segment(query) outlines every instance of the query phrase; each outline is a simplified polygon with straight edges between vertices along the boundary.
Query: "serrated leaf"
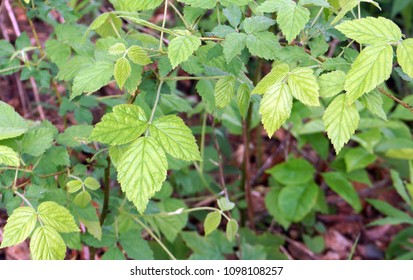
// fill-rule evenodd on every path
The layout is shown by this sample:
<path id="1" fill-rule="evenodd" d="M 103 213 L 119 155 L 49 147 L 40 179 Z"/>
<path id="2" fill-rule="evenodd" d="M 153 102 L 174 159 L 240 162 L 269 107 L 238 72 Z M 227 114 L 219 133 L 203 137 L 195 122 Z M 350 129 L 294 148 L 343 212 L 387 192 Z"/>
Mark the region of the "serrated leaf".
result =
<path id="1" fill-rule="evenodd" d="M 227 199 L 229 198 L 223 197 L 219 199 L 218 198 L 217 203 L 219 208 L 223 211 L 227 211 L 232 210 L 235 206 L 236 205 L 232 202 Z"/>
<path id="2" fill-rule="evenodd" d="M 181 63 L 185 61 L 198 49 L 201 44 L 200 38 L 193 35 L 186 35 L 182 36 L 178 36 L 171 40 L 168 47 L 168 57 L 170 60 L 172 67 L 174 68 Z"/>
<path id="3" fill-rule="evenodd" d="M 248 34 L 246 41 L 246 45 L 248 49 L 251 54 L 269 60 L 275 60 L 277 52 L 281 47 L 279 43 L 276 34 L 275 36 L 272 32 L 266 31 L 258 32 L 252 34 Z"/>
<path id="4" fill-rule="evenodd" d="M 92 198 L 89 192 L 87 191 L 80 191 L 75 197 L 73 201 L 74 204 L 82 208 L 84 208 L 88 206 L 92 199 Z"/>
<path id="5" fill-rule="evenodd" d="M 279 82 L 280 82 L 286 78 L 289 71 L 290 70 L 288 65 L 286 64 L 280 64 L 273 67 L 270 73 L 269 73 L 263 78 L 261 80 L 252 91 L 252 94 L 263 94 L 267 93 L 270 87 Z"/>
<path id="6" fill-rule="evenodd" d="M 287 41 L 290 42 L 297 37 L 298 34 L 304 29 L 305 25 L 310 19 L 310 13 L 308 9 L 302 6 L 298 5 L 292 1 L 279 1 L 283 3 L 277 10 L 277 22 L 280 27 L 282 32 L 286 37 Z"/>
<path id="7" fill-rule="evenodd" d="M 220 223 L 222 217 L 220 212 L 219 211 L 215 211 L 213 212 L 209 212 L 204 221 L 204 230 L 205 236 L 207 236 L 215 230 L 216 230 Z"/>
<path id="8" fill-rule="evenodd" d="M 413 39 L 409 39 L 403 40 L 397 47 L 397 58 L 398 62 L 402 69 L 406 74 L 412 78 L 413 78 Z"/>
<path id="9" fill-rule="evenodd" d="M 235 28 L 237 28 L 241 20 L 242 14 L 241 9 L 235 6 L 230 6 L 226 8 L 222 10 L 222 12 L 227 19 L 230 24 L 231 25 Z"/>
<path id="10" fill-rule="evenodd" d="M 43 223 L 43 224 L 51 227 L 57 231 L 63 233 L 76 232 L 80 231 L 71 213 L 64 207 L 56 203 L 51 201 L 47 201 L 40 204 L 37 210 L 38 216 Z"/>
<path id="11" fill-rule="evenodd" d="M 237 102 L 238 108 L 243 119 L 245 119 L 247 114 L 248 109 L 250 104 L 250 96 L 251 92 L 249 86 L 246 84 L 242 84 L 238 87 L 237 94 Z"/>
<path id="12" fill-rule="evenodd" d="M 140 213 L 143 213 L 149 200 L 161 187 L 166 178 L 167 168 L 167 163 L 166 156 L 162 148 L 153 137 L 141 137 L 130 145 L 121 159 L 118 166 L 118 179 L 121 184 L 122 191 L 126 193 L 127 198 L 134 203 Z"/>
<path id="13" fill-rule="evenodd" d="M 387 116 L 385 110 L 384 112 L 383 104 L 383 100 L 381 95 L 376 89 L 371 92 L 363 95 L 360 99 L 360 101 L 367 110 L 371 113 L 377 116 L 386 121 L 387 120 Z"/>
<path id="14" fill-rule="evenodd" d="M 322 175 L 327 184 L 332 190 L 338 194 L 347 202 L 351 205 L 356 212 L 360 212 L 362 208 L 359 196 L 353 187 L 347 179 L 341 174 L 337 172 L 331 172 L 327 173 L 323 173 Z"/>
<path id="15" fill-rule="evenodd" d="M 53 140 L 53 131 L 47 128 L 43 127 L 39 127 L 29 130 L 23 137 L 21 143 L 21 151 L 32 156 L 38 156 L 42 155 L 45 151 L 51 147 Z"/>
<path id="16" fill-rule="evenodd" d="M 129 62 L 127 58 L 121 57 L 116 61 L 114 69 L 114 76 L 116 81 L 119 86 L 120 89 L 122 89 L 126 81 L 129 77 L 131 72 L 131 67 Z"/>
<path id="17" fill-rule="evenodd" d="M 359 4 L 359 0 L 339 0 L 340 7 L 340 11 L 339 12 L 331 23 L 331 25 L 333 25 L 340 21 L 346 14 Z"/>
<path id="18" fill-rule="evenodd" d="M 1 101 L 0 102 L 0 140 L 16 137 L 24 133 L 28 130 L 28 126 L 23 118 L 15 111 L 13 107 Z"/>
<path id="19" fill-rule="evenodd" d="M 89 138 L 92 132 L 93 128 L 93 126 L 89 125 L 74 125 L 69 127 L 63 132 L 56 137 L 57 143 L 71 147 L 76 147 L 89 142 L 88 138 Z"/>
<path id="20" fill-rule="evenodd" d="M 349 103 L 352 103 L 364 94 L 373 90 L 377 86 L 389 78 L 392 70 L 393 51 L 391 45 L 384 45 L 368 46 L 358 55 L 346 77 L 345 88 L 347 92 L 347 98 Z"/>
<path id="21" fill-rule="evenodd" d="M 360 147 L 356 147 L 345 153 L 344 157 L 344 161 L 346 165 L 346 168 L 347 172 L 351 172 L 355 170 L 364 168 L 375 161 L 377 157 L 375 155 L 368 152 L 364 149 Z"/>
<path id="22" fill-rule="evenodd" d="M 229 241 L 232 242 L 235 238 L 238 231 L 238 224 L 236 220 L 234 219 L 232 219 L 227 223 L 226 228 L 226 236 Z"/>
<path id="23" fill-rule="evenodd" d="M 141 47 L 136 45 L 134 45 L 129 48 L 127 52 L 127 55 L 130 60 L 136 64 L 143 66 L 152 63 L 152 62 L 145 50 Z"/>
<path id="24" fill-rule="evenodd" d="M 396 43 L 402 38 L 402 34 L 400 28 L 392 21 L 383 17 L 373 18 L 375 17 L 366 17 L 368 18 L 356 19 L 351 21 L 347 21 L 335 27 L 345 35 L 361 44 L 375 44 Z"/>
<path id="25" fill-rule="evenodd" d="M 164 150 L 169 154 L 175 158 L 184 160 L 188 161 L 192 161 L 201 160 L 196 140 L 191 131 L 185 124 L 183 120 L 179 117 L 174 115 L 167 115 L 169 116 L 164 116 L 157 119 L 151 124 L 149 128 L 150 134 L 152 136 L 159 142 Z"/>
<path id="26" fill-rule="evenodd" d="M 85 92 L 90 93 L 94 92 L 109 83 L 113 74 L 114 68 L 113 63 L 105 61 L 99 61 L 95 63 L 84 68 L 78 73 L 74 79 L 71 96 L 70 95 L 70 99 L 73 99 L 78 96 Z"/>
<path id="27" fill-rule="evenodd" d="M 293 100 L 292 95 L 290 89 L 287 84 L 282 82 L 279 82 L 267 89 L 267 92 L 264 96 L 262 100 L 259 108 L 259 112 L 262 116 L 262 122 L 267 133 L 270 138 L 271 138 L 275 131 L 279 129 L 284 122 L 288 119 L 291 113 L 292 106 Z"/>
<path id="28" fill-rule="evenodd" d="M 219 108 L 223 108 L 227 106 L 230 102 L 235 92 L 235 85 L 236 79 L 232 76 L 228 76 L 218 80 L 215 86 L 214 94 L 215 96 L 215 103 L 218 109 Z"/>
<path id="29" fill-rule="evenodd" d="M 119 241 L 125 251 L 129 257 L 138 260 L 153 260 L 153 252 L 147 241 L 141 237 L 141 233 L 137 231 L 129 230 L 129 231 L 120 235 Z"/>
<path id="30" fill-rule="evenodd" d="M 320 89 L 320 96 L 324 98 L 332 97 L 340 93 L 344 90 L 344 86 L 346 77 L 346 74 L 342 71 L 338 70 L 336 71 L 331 72 L 321 75 L 318 80 L 318 81 Z"/>
<path id="31" fill-rule="evenodd" d="M 217 3 L 217 0 L 178 0 L 178 1 L 186 4 L 196 8 L 211 9 L 215 7 Z"/>
<path id="32" fill-rule="evenodd" d="M 31 255 L 33 260 L 63 260 L 65 256 L 66 252 L 66 246 L 63 239 L 56 230 L 49 226 L 45 225 L 37 228 L 34 233 L 31 239 L 30 246 Z"/>
<path id="33" fill-rule="evenodd" d="M 227 62 L 228 63 L 235 57 L 240 54 L 245 47 L 246 43 L 246 39 L 247 35 L 243 33 L 239 33 L 235 32 L 229 34 L 225 36 L 225 40 L 222 42 L 223 50 L 224 55 Z"/>
<path id="34" fill-rule="evenodd" d="M 109 50 L 108 50 L 110 54 L 115 55 L 120 55 L 124 53 L 125 53 L 126 49 L 125 45 L 122 43 L 116 43 L 116 44 L 109 48 Z"/>
<path id="35" fill-rule="evenodd" d="M 0 249 L 11 246 L 16 245 L 22 242 L 27 238 L 28 238 L 35 227 L 37 220 L 36 213 L 34 209 L 30 207 L 25 206 L 15 209 L 8 219 L 3 232 L 3 239 L 1 244 Z"/>
<path id="36" fill-rule="evenodd" d="M 269 27 L 275 24 L 275 22 L 273 19 L 263 16 L 254 16 L 245 19 L 242 24 L 242 26 L 246 33 L 249 34 L 253 33 L 267 30 Z"/>
<path id="37" fill-rule="evenodd" d="M 355 104 L 349 104 L 347 100 L 346 95 L 343 94 L 336 97 L 330 104 L 327 108 L 323 116 L 323 120 L 327 133 L 327 134 L 333 145 L 337 155 L 341 149 L 350 139 L 350 138 L 354 133 L 358 126 L 359 121 L 360 117 Z"/>
<path id="38" fill-rule="evenodd" d="M 87 177 L 84 182 L 85 185 L 88 189 L 93 190 L 97 190 L 101 188 L 100 184 L 95 178 L 91 177 Z"/>
<path id="39" fill-rule="evenodd" d="M 287 82 L 293 96 L 304 104 L 311 106 L 320 106 L 319 99 L 319 86 L 315 76 L 312 69 L 299 67 L 291 71 L 288 76 Z"/>
<path id="40" fill-rule="evenodd" d="M 147 118 L 143 109 L 135 105 L 127 104 L 121 104 L 113 107 L 113 112 L 104 115 L 101 121 L 96 125 L 91 134 L 90 139 L 94 141 L 98 141 L 106 144 L 115 145 L 119 145 L 128 143 L 138 138 L 147 128 Z"/>
<path id="41" fill-rule="evenodd" d="M 18 154 L 11 148 L 9 147 L 0 145 L 0 164 L 3 164 L 7 166 L 11 166 L 16 167 L 20 166 L 20 162 Z"/>
<path id="42" fill-rule="evenodd" d="M 74 193 L 81 189 L 83 185 L 83 182 L 80 180 L 72 180 L 70 181 L 66 184 L 69 194 L 70 193 Z"/>

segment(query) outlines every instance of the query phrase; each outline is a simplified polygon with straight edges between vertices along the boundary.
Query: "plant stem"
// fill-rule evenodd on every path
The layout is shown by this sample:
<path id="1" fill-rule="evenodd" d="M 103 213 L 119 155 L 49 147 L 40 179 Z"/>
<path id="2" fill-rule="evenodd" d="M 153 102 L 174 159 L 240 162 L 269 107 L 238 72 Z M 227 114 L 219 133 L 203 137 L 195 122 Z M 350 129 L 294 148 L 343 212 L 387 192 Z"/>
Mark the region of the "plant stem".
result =
<path id="1" fill-rule="evenodd" d="M 162 29 L 164 29 L 165 27 L 166 18 L 168 5 L 168 0 L 165 0 L 164 8 L 164 12 L 162 24 Z M 163 40 L 164 32 L 163 30 L 162 30 L 160 35 L 159 46 L 159 50 L 162 51 Z"/>
<path id="2" fill-rule="evenodd" d="M 153 120 L 156 109 L 158 102 L 159 102 L 161 89 L 164 82 L 162 79 L 159 83 L 157 91 L 156 97 L 151 113 L 148 123 L 149 124 L 151 124 Z"/>
<path id="3" fill-rule="evenodd" d="M 175 5 L 172 4 L 174 3 L 169 2 L 169 4 L 173 9 L 175 12 L 180 18 L 188 30 L 192 30 L 192 29 L 186 21 L 182 14 L 180 12 L 175 6 Z"/>
<path id="4" fill-rule="evenodd" d="M 163 243 L 153 232 L 149 227 L 138 218 L 134 217 L 132 217 L 133 219 L 134 220 L 146 230 L 149 234 L 162 248 L 168 255 L 172 260 L 176 260 L 176 259 L 172 253 L 169 250 Z"/>
<path id="5" fill-rule="evenodd" d="M 168 76 L 170 77 L 164 77 L 160 79 L 163 81 L 173 81 L 190 80 L 209 80 L 220 79 L 228 76 L 224 75 L 221 75 L 223 76 L 199 76 L 195 77 L 189 76 L 178 76 L 174 77 Z"/>
<path id="6" fill-rule="evenodd" d="M 200 145 L 200 151 L 201 159 L 199 167 L 200 171 L 200 173 L 203 173 L 204 163 L 203 158 L 204 160 L 205 142 L 206 127 L 207 121 L 207 114 L 206 110 L 204 111 L 202 122 L 201 136 Z"/>
<path id="7" fill-rule="evenodd" d="M 413 107 L 407 103 L 399 99 L 386 91 L 382 88 L 377 88 L 377 90 L 388 97 L 402 106 L 408 110 L 413 113 Z"/>
<path id="8" fill-rule="evenodd" d="M 29 206 L 34 209 L 35 209 L 31 203 L 21 194 L 17 191 L 14 191 L 14 193 L 18 196 Z"/>
<path id="9" fill-rule="evenodd" d="M 104 199 L 101 216 L 100 217 L 100 225 L 104 225 L 103 224 L 108 213 L 109 202 L 110 188 L 110 174 L 111 160 L 109 154 L 107 156 L 107 166 L 105 169 L 104 174 L 105 178 L 104 183 Z"/>
<path id="10" fill-rule="evenodd" d="M 314 26 L 316 22 L 321 15 L 324 8 L 325 7 L 321 7 L 319 11 L 314 19 L 311 24 L 310 28 Z"/>

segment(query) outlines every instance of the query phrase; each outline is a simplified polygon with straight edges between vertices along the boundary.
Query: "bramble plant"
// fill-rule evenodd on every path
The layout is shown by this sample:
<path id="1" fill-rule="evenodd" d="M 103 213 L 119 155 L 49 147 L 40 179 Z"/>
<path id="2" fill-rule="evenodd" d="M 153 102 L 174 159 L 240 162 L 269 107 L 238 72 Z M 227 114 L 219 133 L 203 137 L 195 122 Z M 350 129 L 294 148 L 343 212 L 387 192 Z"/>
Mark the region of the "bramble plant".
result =
<path id="1" fill-rule="evenodd" d="M 256 222 L 251 188 L 257 181 L 250 173 L 250 144 L 253 129 L 263 126 L 269 139 L 281 128 L 291 133 L 301 148 L 307 143 L 323 159 L 331 163 L 320 175 L 305 158 L 289 155 L 289 146 L 279 146 L 286 151 L 286 161 L 275 166 L 261 165 L 270 178 L 265 204 L 272 218 L 285 229 L 296 223 L 314 224 L 315 213 L 329 213 L 322 182 L 343 198 L 357 213 L 364 207 L 351 182 L 371 183 L 364 168 L 380 157 L 405 164 L 413 158 L 413 144 L 409 129 L 401 120 L 411 120 L 409 100 L 400 101 L 384 83 L 392 76 L 411 84 L 413 77 L 413 39 L 407 38 L 392 20 L 382 17 L 361 17 L 364 6 L 381 7 L 374 0 L 177 0 L 109 0 L 113 8 L 95 16 L 89 26 L 84 25 L 90 13 L 80 1 L 48 1 L 26 0 L 17 2 L 27 14 L 35 41 L 22 32 L 13 44 L 5 40 L 0 40 L 0 75 L 9 75 L 19 72 L 22 81 L 32 79 L 42 92 L 56 96 L 56 104 L 49 104 L 64 120 L 64 130 L 60 131 L 49 120 L 31 121 L 22 117 L 9 105 L 0 101 L 0 194 L 9 215 L 0 248 L 17 245 L 29 238 L 32 259 L 65 259 L 66 249 L 80 250 L 83 245 L 93 248 L 105 248 L 102 259 L 138 259 L 171 258 L 222 259 L 227 254 L 234 254 L 241 259 L 281 259 L 287 257 L 279 250 L 285 239 L 270 233 L 258 235 L 252 230 Z M 223 158 L 232 156 L 228 135 L 243 135 L 242 169 L 224 166 Z M 32 21 L 35 17 L 53 26 L 53 34 L 42 46 Z M 388 210 L 379 202 L 371 200 L 371 204 L 386 214 L 400 216 L 399 222 L 412 223 L 412 217 Z M 406 202 L 411 204 L 413 193 L 411 187 L 403 188 L 396 170 L 392 175 Z M 317 252 L 320 239 L 317 234 L 305 235 L 306 245 Z M 205 238 L 199 235 L 192 220 L 203 221 Z M 156 9 L 162 10 L 162 20 L 155 24 L 151 17 Z M 56 8 L 65 22 L 57 22 L 49 13 Z M 325 133 L 333 146 L 337 157 L 330 155 Z M 69 126 L 67 114 L 74 112 L 75 124 Z M 227 181 L 224 172 L 238 178 Z M 63 94 L 57 85 L 64 85 L 67 90 Z M 110 88 L 118 94 L 108 94 L 105 88 Z M 344 147 L 351 139 L 356 145 Z M 392 111 L 394 102 L 400 106 Z M 216 230 L 222 226 L 226 233 Z"/>

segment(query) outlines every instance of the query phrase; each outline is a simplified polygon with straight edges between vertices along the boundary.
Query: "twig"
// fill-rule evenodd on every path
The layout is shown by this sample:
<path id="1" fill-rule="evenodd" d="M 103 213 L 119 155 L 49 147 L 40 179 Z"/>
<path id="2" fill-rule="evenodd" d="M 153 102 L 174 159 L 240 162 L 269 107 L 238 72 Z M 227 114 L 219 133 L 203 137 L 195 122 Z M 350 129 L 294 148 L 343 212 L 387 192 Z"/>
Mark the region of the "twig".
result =
<path id="1" fill-rule="evenodd" d="M 224 173 L 223 164 L 223 159 L 222 154 L 217 138 L 215 128 L 213 130 L 213 134 L 214 144 L 217 151 L 218 157 L 219 176 L 221 186 L 225 195 L 225 196 L 229 201 L 229 198 L 228 191 L 226 186 Z"/>
<path id="2" fill-rule="evenodd" d="M 107 155 L 107 166 L 104 172 L 105 172 L 104 190 L 104 199 L 102 211 L 100 218 L 100 223 L 102 226 L 108 213 L 109 202 L 110 188 L 110 170 L 111 162 L 110 157 L 111 156 Z"/>
<path id="3" fill-rule="evenodd" d="M 377 88 L 377 90 L 391 99 L 407 109 L 408 110 L 413 113 L 413 107 L 407 103 L 399 99 L 386 91 L 382 88 Z"/>
<path id="4" fill-rule="evenodd" d="M 165 0 L 164 7 L 164 11 L 162 25 L 162 29 L 166 28 L 165 27 L 166 19 L 168 4 L 168 0 Z M 162 30 L 160 35 L 159 46 L 159 50 L 162 51 L 162 44 L 164 35 L 164 31 Z"/>

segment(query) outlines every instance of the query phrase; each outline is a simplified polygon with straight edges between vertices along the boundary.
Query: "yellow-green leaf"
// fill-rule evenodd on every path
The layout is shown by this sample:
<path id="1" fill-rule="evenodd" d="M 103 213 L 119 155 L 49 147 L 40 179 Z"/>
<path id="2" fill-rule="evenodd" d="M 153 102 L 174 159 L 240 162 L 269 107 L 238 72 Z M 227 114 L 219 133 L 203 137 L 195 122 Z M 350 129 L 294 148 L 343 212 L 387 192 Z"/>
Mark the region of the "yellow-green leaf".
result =
<path id="1" fill-rule="evenodd" d="M 12 149 L 9 147 L 0 145 L 0 164 L 3 164 L 7 166 L 12 166 L 16 167 L 20 166 L 20 162 L 18 154 Z"/>
<path id="2" fill-rule="evenodd" d="M 283 80 L 287 77 L 289 70 L 290 70 L 288 65 L 286 64 L 280 64 L 273 67 L 270 73 L 269 73 L 263 78 L 260 81 L 253 90 L 251 94 L 263 94 L 267 93 L 269 88 L 278 82 L 282 81 Z"/>
<path id="3" fill-rule="evenodd" d="M 35 227 L 37 220 L 36 212 L 33 208 L 25 206 L 26 207 L 20 207 L 15 209 L 8 219 L 3 232 L 3 239 L 0 248 L 4 248 L 10 246 L 16 245 L 22 242 L 27 238 L 28 238 Z"/>
<path id="4" fill-rule="evenodd" d="M 413 39 L 410 38 L 403 41 L 397 47 L 397 59 L 399 64 L 404 72 L 412 78 L 413 78 Z"/>
<path id="5" fill-rule="evenodd" d="M 91 177 L 87 177 L 84 182 L 85 185 L 88 189 L 93 190 L 97 190 L 101 188 L 100 184 L 95 178 Z"/>
<path id="6" fill-rule="evenodd" d="M 49 226 L 45 225 L 37 228 L 34 233 L 31 239 L 30 246 L 31 255 L 33 260 L 63 260 L 65 256 L 66 252 L 66 246 L 62 238 L 58 232 L 53 228 Z"/>
<path id="7" fill-rule="evenodd" d="M 181 63 L 185 61 L 198 49 L 201 44 L 200 38 L 193 35 L 184 35 L 182 36 L 178 36 L 171 40 L 168 47 L 168 56 L 170 60 L 172 67 L 174 68 Z"/>
<path id="8" fill-rule="evenodd" d="M 80 191 L 75 197 L 73 201 L 73 203 L 82 208 L 84 208 L 87 206 L 88 206 L 92 199 L 90 193 L 87 191 Z"/>
<path id="9" fill-rule="evenodd" d="M 144 66 L 151 63 L 152 62 L 145 50 L 141 47 L 136 45 L 132 46 L 128 49 L 127 54 L 129 59 L 136 64 Z"/>
<path id="10" fill-rule="evenodd" d="M 331 72 L 321 75 L 318 80 L 318 81 L 320 89 L 320 96 L 324 98 L 332 97 L 338 94 L 344 90 L 344 86 L 346 78 L 346 74 L 342 71 L 338 70 L 336 71 Z"/>
<path id="11" fill-rule="evenodd" d="M 121 57 L 116 62 L 114 69 L 114 76 L 116 81 L 119 86 L 120 89 L 122 89 L 126 81 L 129 77 L 131 72 L 131 67 L 129 62 L 127 58 Z"/>
<path id="12" fill-rule="evenodd" d="M 392 70 L 393 51 L 391 46 L 387 44 L 381 44 L 383 45 L 368 46 L 358 55 L 346 77 L 345 87 L 348 97 L 347 96 L 348 102 L 352 103 L 364 94 L 373 90 L 377 86 L 389 78 Z"/>
<path id="13" fill-rule="evenodd" d="M 226 226 L 226 236 L 227 238 L 230 242 L 234 240 L 236 235 L 238 231 L 238 224 L 236 220 L 234 219 L 230 219 L 232 220 L 229 220 Z"/>
<path id="14" fill-rule="evenodd" d="M 63 233 L 76 232 L 80 231 L 78 227 L 75 222 L 74 218 L 70 212 L 64 207 L 56 203 L 51 201 L 47 201 L 40 204 L 37 210 L 39 217 L 43 224 L 51 227 L 57 231 Z"/>
<path id="15" fill-rule="evenodd" d="M 293 96 L 304 104 L 311 106 L 319 106 L 319 86 L 315 76 L 312 69 L 308 68 L 298 67 L 293 70 L 289 73 L 287 82 Z"/>
<path id="16" fill-rule="evenodd" d="M 218 211 L 213 211 L 215 212 L 210 212 L 206 217 L 204 221 L 204 230 L 205 236 L 209 235 L 211 233 L 215 230 L 216 230 L 220 223 L 222 217 L 220 212 Z"/>
<path id="17" fill-rule="evenodd" d="M 218 108 L 223 108 L 227 106 L 230 102 L 235 92 L 235 85 L 236 79 L 232 76 L 228 76 L 218 80 L 216 84 L 214 93 L 215 97 L 215 103 Z"/>
<path id="18" fill-rule="evenodd" d="M 70 193 L 74 193 L 81 189 L 83 185 L 83 182 L 80 180 L 72 180 L 70 181 L 66 184 L 69 194 Z"/>

